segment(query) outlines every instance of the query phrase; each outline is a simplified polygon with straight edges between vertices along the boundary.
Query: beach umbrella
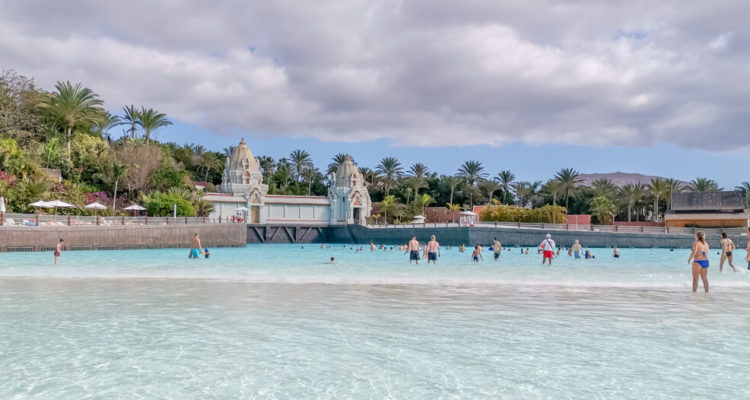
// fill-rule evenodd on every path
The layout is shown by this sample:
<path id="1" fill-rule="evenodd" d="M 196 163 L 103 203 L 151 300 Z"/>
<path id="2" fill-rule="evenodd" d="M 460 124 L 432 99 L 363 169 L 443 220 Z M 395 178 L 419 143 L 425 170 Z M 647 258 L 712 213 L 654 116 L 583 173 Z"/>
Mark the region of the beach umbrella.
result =
<path id="1" fill-rule="evenodd" d="M 147 209 L 137 204 L 132 204 L 132 205 L 125 208 L 123 209 L 127 211 L 132 211 L 134 216 L 136 212 L 145 210 Z"/>
<path id="2" fill-rule="evenodd" d="M 95 211 L 95 215 L 98 210 L 106 210 L 107 207 L 97 202 L 94 202 L 85 206 L 86 209 L 91 209 Z"/>
<path id="3" fill-rule="evenodd" d="M 246 207 L 239 207 L 234 210 L 235 211 L 245 212 L 250 211 L 250 209 Z"/>
<path id="4" fill-rule="evenodd" d="M 6 208 L 5 201 L 4 197 L 0 196 L 0 213 L 4 213 L 6 212 Z"/>
<path id="5" fill-rule="evenodd" d="M 43 200 L 39 200 L 35 202 L 28 205 L 37 208 L 53 208 L 53 207 L 49 202 L 41 201 Z"/>
<path id="6" fill-rule="evenodd" d="M 63 201 L 59 200 L 55 200 L 47 202 L 51 207 L 56 208 L 75 208 L 74 204 L 67 203 Z"/>

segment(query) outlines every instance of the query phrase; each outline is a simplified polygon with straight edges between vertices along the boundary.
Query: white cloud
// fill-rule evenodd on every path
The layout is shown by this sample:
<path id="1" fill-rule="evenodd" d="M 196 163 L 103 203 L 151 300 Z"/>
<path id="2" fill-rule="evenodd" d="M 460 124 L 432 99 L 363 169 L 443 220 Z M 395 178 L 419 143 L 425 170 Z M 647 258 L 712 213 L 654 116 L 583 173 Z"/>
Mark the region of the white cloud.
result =
<path id="1" fill-rule="evenodd" d="M 721 150 L 750 145 L 750 137 L 742 133 L 749 121 L 745 107 L 750 81 L 746 67 L 750 58 L 744 18 L 750 7 L 739 1 L 653 4 L 649 2 L 565 4 L 540 0 L 516 3 L 486 1 L 458 4 L 442 0 L 282 2 L 184 2 L 180 4 L 140 1 L 112 3 L 85 1 L 0 1 L 0 58 L 2 66 L 36 78 L 41 85 L 50 89 L 57 80 L 81 81 L 102 95 L 112 110 L 131 103 L 157 108 L 176 118 L 220 134 L 239 131 L 267 135 L 313 136 L 325 140 L 355 141 L 388 138 L 396 145 L 429 146 L 482 144 L 499 145 L 514 141 L 633 145 L 662 140 L 685 146 Z M 705 143 L 701 140 L 708 131 L 715 140 Z"/>

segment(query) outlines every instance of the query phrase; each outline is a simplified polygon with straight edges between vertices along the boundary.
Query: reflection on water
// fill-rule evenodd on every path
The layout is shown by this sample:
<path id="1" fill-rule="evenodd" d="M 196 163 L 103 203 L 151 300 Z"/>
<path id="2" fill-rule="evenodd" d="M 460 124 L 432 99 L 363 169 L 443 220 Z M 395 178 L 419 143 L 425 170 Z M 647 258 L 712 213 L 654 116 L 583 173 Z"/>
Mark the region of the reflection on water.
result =
<path id="1" fill-rule="evenodd" d="M 0 398 L 81 398 L 91 395 L 101 398 L 464 398 L 683 398 L 688 397 L 747 398 L 750 394 L 746 381 L 750 348 L 745 344 L 750 321 L 745 308 L 745 290 L 726 288 L 709 295 L 693 294 L 681 288 L 628 288 L 585 286 L 482 284 L 293 284 L 191 279 L 71 279 L 5 278 L 0 281 L 0 364 Z"/>

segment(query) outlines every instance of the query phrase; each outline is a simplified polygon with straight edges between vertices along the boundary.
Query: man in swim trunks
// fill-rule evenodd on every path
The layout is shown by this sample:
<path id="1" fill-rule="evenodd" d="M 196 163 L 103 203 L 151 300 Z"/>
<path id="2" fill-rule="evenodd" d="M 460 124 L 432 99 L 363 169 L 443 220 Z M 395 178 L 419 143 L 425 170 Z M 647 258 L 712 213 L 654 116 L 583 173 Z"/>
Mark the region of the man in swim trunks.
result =
<path id="1" fill-rule="evenodd" d="M 200 243 L 199 233 L 196 232 L 192 241 L 190 258 L 196 259 L 200 258 L 199 256 L 203 254 L 202 250 L 201 241 Z"/>
<path id="2" fill-rule="evenodd" d="M 580 254 L 582 247 L 579 242 L 579 240 L 575 240 L 575 242 L 573 246 L 572 247 L 573 254 L 576 260 L 581 258 Z"/>
<path id="3" fill-rule="evenodd" d="M 493 243 L 493 247 L 494 259 L 497 260 L 498 260 L 502 250 L 502 246 L 501 244 L 495 236 Z"/>
<path id="4" fill-rule="evenodd" d="M 62 250 L 64 240 L 62 239 L 64 238 L 60 238 L 58 244 L 57 242 L 56 247 L 54 251 L 54 264 L 57 265 L 59 261 L 59 258 L 63 249 Z"/>
<path id="5" fill-rule="evenodd" d="M 543 256 L 542 265 L 545 261 L 547 259 L 550 266 L 555 254 L 555 242 L 551 239 L 551 235 L 547 234 L 544 241 L 540 244 L 539 248 L 542 252 Z"/>
<path id="6" fill-rule="evenodd" d="M 435 264 L 437 263 L 437 259 L 440 255 L 440 246 L 436 239 L 435 235 L 432 235 L 430 241 L 427 245 L 428 255 L 428 259 L 427 264 L 431 261 Z"/>
<path id="7" fill-rule="evenodd" d="M 719 269 L 721 273 L 723 270 L 723 265 L 725 261 L 728 261 L 729 266 L 736 272 L 738 272 L 733 264 L 733 252 L 735 249 L 735 245 L 732 240 L 732 239 L 727 236 L 726 232 L 722 232 L 721 237 L 720 243 L 722 247 Z"/>
<path id="8" fill-rule="evenodd" d="M 418 266 L 420 256 L 419 254 L 419 250 L 420 248 L 419 243 L 416 239 L 416 236 L 412 236 L 411 240 L 408 243 L 407 247 L 407 251 L 409 251 L 410 257 L 410 265 L 413 260 Z"/>

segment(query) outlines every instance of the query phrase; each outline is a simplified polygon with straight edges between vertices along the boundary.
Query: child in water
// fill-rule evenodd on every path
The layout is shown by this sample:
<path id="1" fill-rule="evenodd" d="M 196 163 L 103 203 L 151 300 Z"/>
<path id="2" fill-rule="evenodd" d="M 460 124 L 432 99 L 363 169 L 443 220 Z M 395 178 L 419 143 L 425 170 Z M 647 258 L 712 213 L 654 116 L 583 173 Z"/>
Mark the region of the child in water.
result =
<path id="1" fill-rule="evenodd" d="M 477 244 L 472 254 L 472 261 L 475 262 L 479 262 L 480 258 L 481 258 L 483 262 L 483 258 L 481 252 L 481 246 L 480 246 Z"/>
<path id="2" fill-rule="evenodd" d="M 209 248 L 205 248 L 204 251 L 204 255 L 207 260 L 210 256 L 210 253 L 208 249 Z"/>

